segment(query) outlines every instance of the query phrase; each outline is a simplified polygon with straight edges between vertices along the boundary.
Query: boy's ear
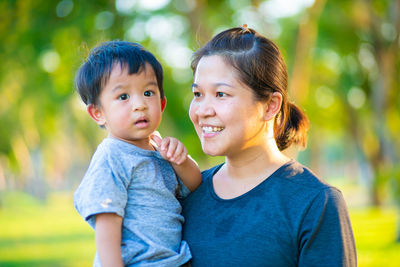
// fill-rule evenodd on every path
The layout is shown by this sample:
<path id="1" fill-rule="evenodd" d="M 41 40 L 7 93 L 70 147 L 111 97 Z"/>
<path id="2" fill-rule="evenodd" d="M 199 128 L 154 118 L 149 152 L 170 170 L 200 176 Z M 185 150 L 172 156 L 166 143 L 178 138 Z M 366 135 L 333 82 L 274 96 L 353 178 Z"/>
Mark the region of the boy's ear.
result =
<path id="1" fill-rule="evenodd" d="M 278 92 L 274 92 L 271 97 L 269 101 L 266 104 L 264 119 L 267 120 L 269 120 L 275 117 L 276 114 L 278 114 L 281 108 L 282 102 L 282 94 Z"/>
<path id="2" fill-rule="evenodd" d="M 93 120 L 100 126 L 104 126 L 106 121 L 103 115 L 103 114 L 98 106 L 93 104 L 89 104 L 88 106 L 87 104 L 87 111 Z"/>
<path id="3" fill-rule="evenodd" d="M 166 106 L 167 100 L 165 96 L 163 97 L 165 98 L 161 99 L 161 111 L 163 112 Z"/>

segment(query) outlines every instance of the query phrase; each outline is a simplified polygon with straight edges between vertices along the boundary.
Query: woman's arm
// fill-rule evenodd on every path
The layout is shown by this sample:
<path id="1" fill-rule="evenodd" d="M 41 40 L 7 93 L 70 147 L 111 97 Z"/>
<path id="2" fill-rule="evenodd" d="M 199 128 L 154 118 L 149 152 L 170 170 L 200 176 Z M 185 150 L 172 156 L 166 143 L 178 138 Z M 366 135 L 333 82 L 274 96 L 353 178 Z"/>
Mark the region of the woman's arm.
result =
<path id="1" fill-rule="evenodd" d="M 356 249 L 351 224 L 345 202 L 340 191 L 334 188 L 329 188 L 320 192 L 311 205 L 303 219 L 300 232 L 298 237 L 299 251 L 299 266 L 348 266 L 355 267 L 357 263 Z"/>
<path id="2" fill-rule="evenodd" d="M 152 138 L 155 142 L 158 150 L 164 159 L 170 162 L 176 173 L 183 183 L 190 191 L 194 191 L 200 184 L 202 179 L 200 170 L 196 162 L 189 156 L 185 147 L 182 142 L 172 137 L 166 137 L 162 139 L 158 135 L 153 135 Z"/>
<path id="3" fill-rule="evenodd" d="M 104 213 L 96 215 L 96 223 L 95 228 L 96 244 L 101 263 L 103 267 L 123 267 L 124 265 L 122 260 L 121 251 L 121 235 L 122 217 L 121 217 L 114 213 Z"/>

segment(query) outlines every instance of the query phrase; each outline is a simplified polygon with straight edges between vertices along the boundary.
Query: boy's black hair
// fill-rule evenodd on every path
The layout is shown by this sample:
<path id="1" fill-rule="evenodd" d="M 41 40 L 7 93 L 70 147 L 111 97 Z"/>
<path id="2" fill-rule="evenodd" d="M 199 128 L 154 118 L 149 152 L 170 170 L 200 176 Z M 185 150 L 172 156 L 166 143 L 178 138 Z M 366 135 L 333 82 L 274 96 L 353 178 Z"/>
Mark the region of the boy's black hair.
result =
<path id="1" fill-rule="evenodd" d="M 124 41 L 109 41 L 101 44 L 91 50 L 86 60 L 77 71 L 75 78 L 75 87 L 81 98 L 86 105 L 90 104 L 99 105 L 99 96 L 103 88 L 106 84 L 110 76 L 112 68 L 116 64 L 120 64 L 122 68 L 128 68 L 129 74 L 134 74 L 143 71 L 147 62 L 154 70 L 160 92 L 161 98 L 164 99 L 163 82 L 163 72 L 161 64 L 158 61 L 153 54 L 146 50 L 140 44 Z"/>

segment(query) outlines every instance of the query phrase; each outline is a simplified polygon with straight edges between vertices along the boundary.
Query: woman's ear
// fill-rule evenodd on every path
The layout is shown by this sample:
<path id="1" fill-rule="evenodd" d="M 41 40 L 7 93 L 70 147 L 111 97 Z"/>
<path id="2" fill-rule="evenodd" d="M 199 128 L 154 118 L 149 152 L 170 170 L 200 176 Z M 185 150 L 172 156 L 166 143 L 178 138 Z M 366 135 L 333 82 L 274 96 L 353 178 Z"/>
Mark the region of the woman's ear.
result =
<path id="1" fill-rule="evenodd" d="M 161 111 L 163 112 L 166 106 L 167 100 L 165 96 L 163 96 L 165 97 L 161 99 Z"/>
<path id="2" fill-rule="evenodd" d="M 265 120 L 270 120 L 276 116 L 279 112 L 281 108 L 282 102 L 282 94 L 278 92 L 274 92 L 268 102 L 266 107 L 265 114 Z"/>
<path id="3" fill-rule="evenodd" d="M 98 106 L 93 104 L 89 104 L 88 106 L 87 104 L 87 111 L 93 120 L 100 126 L 104 126 L 106 122 L 106 121 L 101 110 Z"/>

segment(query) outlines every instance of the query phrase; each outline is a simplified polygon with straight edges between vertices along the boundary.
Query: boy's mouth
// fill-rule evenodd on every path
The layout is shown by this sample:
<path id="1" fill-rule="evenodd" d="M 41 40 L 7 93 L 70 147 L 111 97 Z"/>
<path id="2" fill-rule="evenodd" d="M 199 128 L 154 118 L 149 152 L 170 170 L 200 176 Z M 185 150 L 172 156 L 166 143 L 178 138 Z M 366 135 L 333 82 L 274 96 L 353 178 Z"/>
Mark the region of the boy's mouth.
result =
<path id="1" fill-rule="evenodd" d="M 149 120 L 148 120 L 145 118 L 140 118 L 134 123 L 136 127 L 140 128 L 144 128 L 148 126 L 149 124 Z"/>

